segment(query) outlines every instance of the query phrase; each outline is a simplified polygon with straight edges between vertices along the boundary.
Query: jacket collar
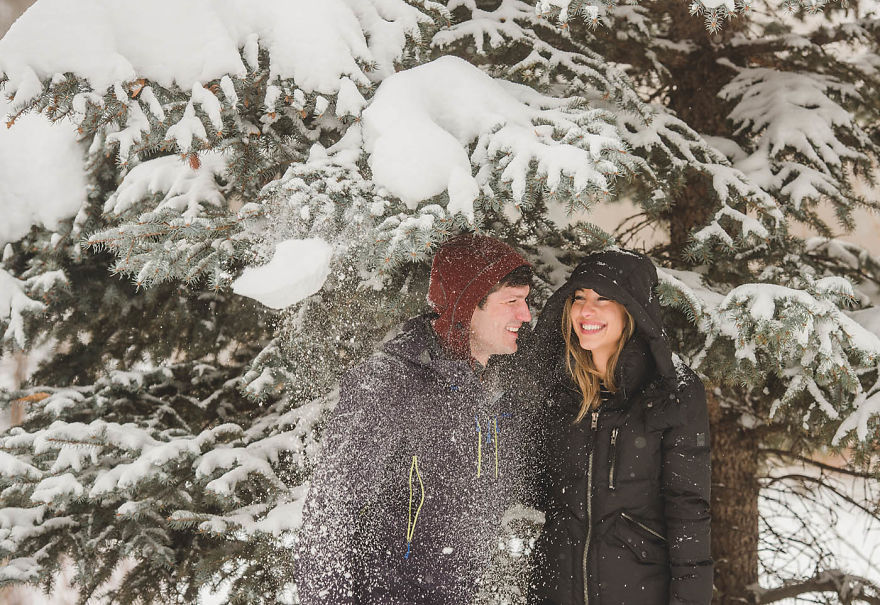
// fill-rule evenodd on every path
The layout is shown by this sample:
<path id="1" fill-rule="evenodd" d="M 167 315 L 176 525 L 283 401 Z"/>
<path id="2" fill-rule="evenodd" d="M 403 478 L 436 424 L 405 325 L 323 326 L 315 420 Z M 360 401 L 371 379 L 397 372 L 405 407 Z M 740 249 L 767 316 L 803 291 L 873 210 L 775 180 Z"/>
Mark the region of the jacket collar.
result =
<path id="1" fill-rule="evenodd" d="M 419 366 L 437 375 L 439 379 L 451 385 L 463 386 L 477 381 L 477 376 L 469 361 L 451 357 L 442 347 L 438 337 L 431 324 L 436 315 L 428 313 L 411 319 L 404 323 L 399 334 L 383 345 L 383 351 L 388 355 L 402 359 L 413 365 Z"/>

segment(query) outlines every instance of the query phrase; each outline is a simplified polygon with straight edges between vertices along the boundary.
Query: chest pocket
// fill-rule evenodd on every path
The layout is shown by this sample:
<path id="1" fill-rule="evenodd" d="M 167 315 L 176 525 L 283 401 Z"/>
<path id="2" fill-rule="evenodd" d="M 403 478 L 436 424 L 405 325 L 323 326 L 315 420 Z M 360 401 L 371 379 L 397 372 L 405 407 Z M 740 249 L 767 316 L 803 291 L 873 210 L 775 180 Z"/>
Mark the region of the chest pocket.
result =
<path id="1" fill-rule="evenodd" d="M 615 490 L 623 483 L 635 481 L 658 481 L 661 472 L 663 431 L 682 422 L 678 401 L 674 396 L 653 397 L 636 403 L 633 409 L 638 409 L 640 413 L 627 415 L 621 422 L 607 433 L 608 463 L 608 485 L 610 490 Z"/>
<path id="2" fill-rule="evenodd" d="M 612 428 L 609 435 L 608 452 L 608 485 L 610 490 L 615 490 L 623 484 L 628 482 L 649 480 L 653 481 L 659 479 L 660 468 L 662 456 L 662 432 L 639 430 L 644 426 L 639 423 Z"/>

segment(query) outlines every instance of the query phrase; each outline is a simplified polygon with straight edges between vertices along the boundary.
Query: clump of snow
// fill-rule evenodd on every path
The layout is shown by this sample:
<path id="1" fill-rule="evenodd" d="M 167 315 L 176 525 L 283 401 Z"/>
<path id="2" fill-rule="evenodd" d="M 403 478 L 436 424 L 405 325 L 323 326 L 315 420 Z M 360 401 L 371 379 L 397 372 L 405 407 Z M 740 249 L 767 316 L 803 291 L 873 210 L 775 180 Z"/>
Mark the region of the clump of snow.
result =
<path id="1" fill-rule="evenodd" d="M 31 496 L 31 501 L 45 503 L 50 503 L 57 498 L 66 496 L 81 497 L 84 491 L 82 486 L 70 472 L 65 474 L 57 476 L 45 478 L 36 486 Z"/>
<path id="2" fill-rule="evenodd" d="M 187 217 L 196 217 L 202 213 L 202 204 L 207 203 L 216 206 L 223 206 L 224 198 L 215 177 L 223 174 L 226 168 L 226 161 L 221 153 L 213 152 L 205 152 L 200 155 L 201 165 L 195 169 L 175 155 L 159 157 L 142 163 L 130 170 L 114 193 L 105 201 L 104 212 L 120 214 L 128 210 L 138 202 L 151 194 L 164 194 L 164 198 L 153 210 L 173 209 Z"/>
<path id="3" fill-rule="evenodd" d="M 73 73 L 88 80 L 94 91 L 103 91 L 118 83 L 146 78 L 167 87 L 175 84 L 185 91 L 197 84 L 230 75 L 241 77 L 257 65 L 258 44 L 269 52 L 269 79 L 292 77 L 303 90 L 335 95 L 343 75 L 365 86 L 394 72 L 394 61 L 400 57 L 407 35 L 418 36 L 418 24 L 431 21 L 427 15 L 402 1 L 360 0 L 262 0 L 192 1 L 157 0 L 147 3 L 136 0 L 40 0 L 15 22 L 0 43 L 0 71 L 8 75 L 7 94 L 15 94 L 15 106 L 26 103 L 41 91 L 41 83 L 57 74 Z M 362 68 L 366 64 L 375 67 L 368 75 Z"/>
<path id="4" fill-rule="evenodd" d="M 24 291 L 25 282 L 17 279 L 0 267 L 0 321 L 8 324 L 2 340 L 14 340 L 20 348 L 24 348 L 25 344 L 24 323 L 24 315 L 28 313 L 36 313 L 41 311 L 45 308 L 44 304 L 29 298 Z"/>
<path id="5" fill-rule="evenodd" d="M 355 85 L 349 78 L 341 78 L 335 111 L 337 116 L 342 116 L 349 115 L 359 117 L 367 102 Z"/>
<path id="6" fill-rule="evenodd" d="M 322 239 L 318 238 L 285 240 L 276 245 L 275 252 L 269 263 L 259 267 L 248 267 L 233 284 L 233 293 L 252 298 L 273 309 L 282 309 L 295 304 L 320 290 L 329 274 L 333 247 Z"/>
<path id="7" fill-rule="evenodd" d="M 601 156 L 605 150 L 623 148 L 613 128 L 598 134 L 581 129 L 559 100 L 546 97 L 527 87 L 492 78 L 462 59 L 447 55 L 427 64 L 395 74 L 381 83 L 369 107 L 363 113 L 363 138 L 374 180 L 414 209 L 419 202 L 448 191 L 450 214 L 458 212 L 473 218 L 473 202 L 488 183 L 489 170 L 478 170 L 476 177 L 472 173 L 472 163 L 478 166 L 497 155 L 508 155 L 501 178 L 510 183 L 514 199 L 520 201 L 525 192 L 530 163 L 537 162 L 539 175 L 546 176 L 548 188 L 555 189 L 563 178 L 572 178 L 576 192 L 592 186 L 607 190 L 610 184 L 609 174 L 616 174 L 618 168 Z M 579 146 L 554 139 L 554 129 L 546 122 L 565 123 L 568 138 L 580 141 Z M 601 117 L 596 115 L 590 126 L 601 129 Z M 466 147 L 476 140 L 476 147 L 470 158 Z"/>
<path id="8" fill-rule="evenodd" d="M 299 529 L 303 523 L 303 510 L 308 489 L 308 484 L 295 487 L 290 493 L 294 501 L 281 503 L 268 512 L 264 519 L 256 523 L 254 530 L 279 536 L 282 532 Z"/>
<path id="9" fill-rule="evenodd" d="M 35 225 L 56 230 L 60 222 L 75 215 L 86 199 L 86 178 L 83 167 L 83 150 L 77 141 L 76 128 L 67 122 L 50 123 L 44 116 L 36 114 L 24 114 L 8 127 L 0 124 L 0 217 L 0 246 L 19 240 Z M 0 114 L 9 118 L 11 109 L 5 99 L 0 99 Z"/>
<path id="10" fill-rule="evenodd" d="M 207 138 L 205 127 L 201 119 L 196 115 L 194 105 L 191 100 L 185 108 L 184 113 L 180 120 L 169 128 L 166 135 L 168 139 L 175 141 L 182 152 L 187 153 L 192 146 L 194 138 L 204 140 Z"/>
<path id="11" fill-rule="evenodd" d="M 0 450 L 0 476 L 9 477 L 23 477 L 27 479 L 35 480 L 41 478 L 43 473 L 35 467 L 27 463 L 20 460 L 14 456 Z"/>

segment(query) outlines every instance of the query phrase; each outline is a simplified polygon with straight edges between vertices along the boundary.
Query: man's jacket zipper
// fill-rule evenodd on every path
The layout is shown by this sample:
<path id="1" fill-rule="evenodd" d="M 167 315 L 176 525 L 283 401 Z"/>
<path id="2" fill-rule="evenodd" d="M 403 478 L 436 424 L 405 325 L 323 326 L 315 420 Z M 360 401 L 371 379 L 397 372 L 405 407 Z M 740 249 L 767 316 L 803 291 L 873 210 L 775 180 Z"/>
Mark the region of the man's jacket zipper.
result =
<path id="1" fill-rule="evenodd" d="M 615 490 L 615 474 L 617 442 L 619 428 L 615 427 L 611 432 L 610 451 L 609 487 L 609 490 Z"/>
<path id="2" fill-rule="evenodd" d="M 591 415 L 591 436 L 590 447 L 588 457 L 588 467 L 586 497 L 586 537 L 583 555 L 583 575 L 584 605 L 589 605 L 588 570 L 588 555 L 591 538 L 591 530 L 592 526 L 591 515 L 592 486 L 593 474 L 593 465 L 595 442 L 598 426 L 599 411 L 594 411 Z"/>

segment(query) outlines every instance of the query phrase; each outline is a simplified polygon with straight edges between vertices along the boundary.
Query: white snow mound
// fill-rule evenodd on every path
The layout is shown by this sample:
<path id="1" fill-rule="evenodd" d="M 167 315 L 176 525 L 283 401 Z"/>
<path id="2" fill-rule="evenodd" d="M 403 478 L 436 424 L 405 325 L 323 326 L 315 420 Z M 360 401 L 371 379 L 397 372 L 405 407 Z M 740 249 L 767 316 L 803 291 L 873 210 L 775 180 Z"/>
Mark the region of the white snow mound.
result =
<path id="1" fill-rule="evenodd" d="M 0 218 L 0 247 L 25 237 L 34 224 L 56 230 L 61 220 L 74 217 L 86 199 L 86 178 L 83 168 L 83 151 L 76 139 L 76 129 L 68 122 L 52 123 L 42 115 L 32 113 L 21 116 L 10 128 L 0 123 Z M 6 117 L 10 109 L 5 99 L 0 99 L 0 116 Z"/>
<path id="2" fill-rule="evenodd" d="M 175 83 L 184 90 L 225 75 L 243 76 L 258 63 L 258 44 L 269 52 L 269 80 L 291 77 L 303 91 L 335 95 L 344 76 L 363 86 L 394 72 L 394 62 L 403 50 L 406 34 L 418 32 L 418 24 L 431 18 L 401 0 L 187 0 L 152 0 L 146 3 L 139 0 L 39 0 L 14 23 L 0 42 L 0 71 L 9 77 L 5 94 L 14 94 L 16 107 L 27 102 L 41 91 L 41 81 L 69 71 L 88 80 L 95 91 L 102 92 L 115 84 L 143 77 L 167 87 Z M 368 76 L 360 66 L 368 63 L 377 68 Z"/>
<path id="3" fill-rule="evenodd" d="M 282 309 L 295 304 L 320 290 L 328 276 L 333 249 L 331 245 L 319 238 L 285 240 L 277 245 L 271 262 L 259 267 L 248 267 L 233 284 L 233 292 L 256 300 L 268 307 L 275 309 Z"/>
<path id="4" fill-rule="evenodd" d="M 502 179 L 509 182 L 515 200 L 520 200 L 525 191 L 530 162 L 537 162 L 539 175 L 546 177 L 548 187 L 555 188 L 563 177 L 572 177 L 576 190 L 583 190 L 589 183 L 606 189 L 609 183 L 603 172 L 614 172 L 616 168 L 600 156 L 605 149 L 619 149 L 622 145 L 610 125 L 602 133 L 583 132 L 584 148 L 554 140 L 551 127 L 536 124 L 550 119 L 568 123 L 568 128 L 578 128 L 559 100 L 546 97 L 526 86 L 494 79 L 459 57 L 445 56 L 428 63 L 390 76 L 380 84 L 369 106 L 362 113 L 363 139 L 374 181 L 413 209 L 421 202 L 445 192 L 449 195 L 448 211 L 473 218 L 473 203 L 488 182 L 493 155 L 504 154 Z M 477 145 L 470 158 L 468 148 L 475 140 Z"/>

